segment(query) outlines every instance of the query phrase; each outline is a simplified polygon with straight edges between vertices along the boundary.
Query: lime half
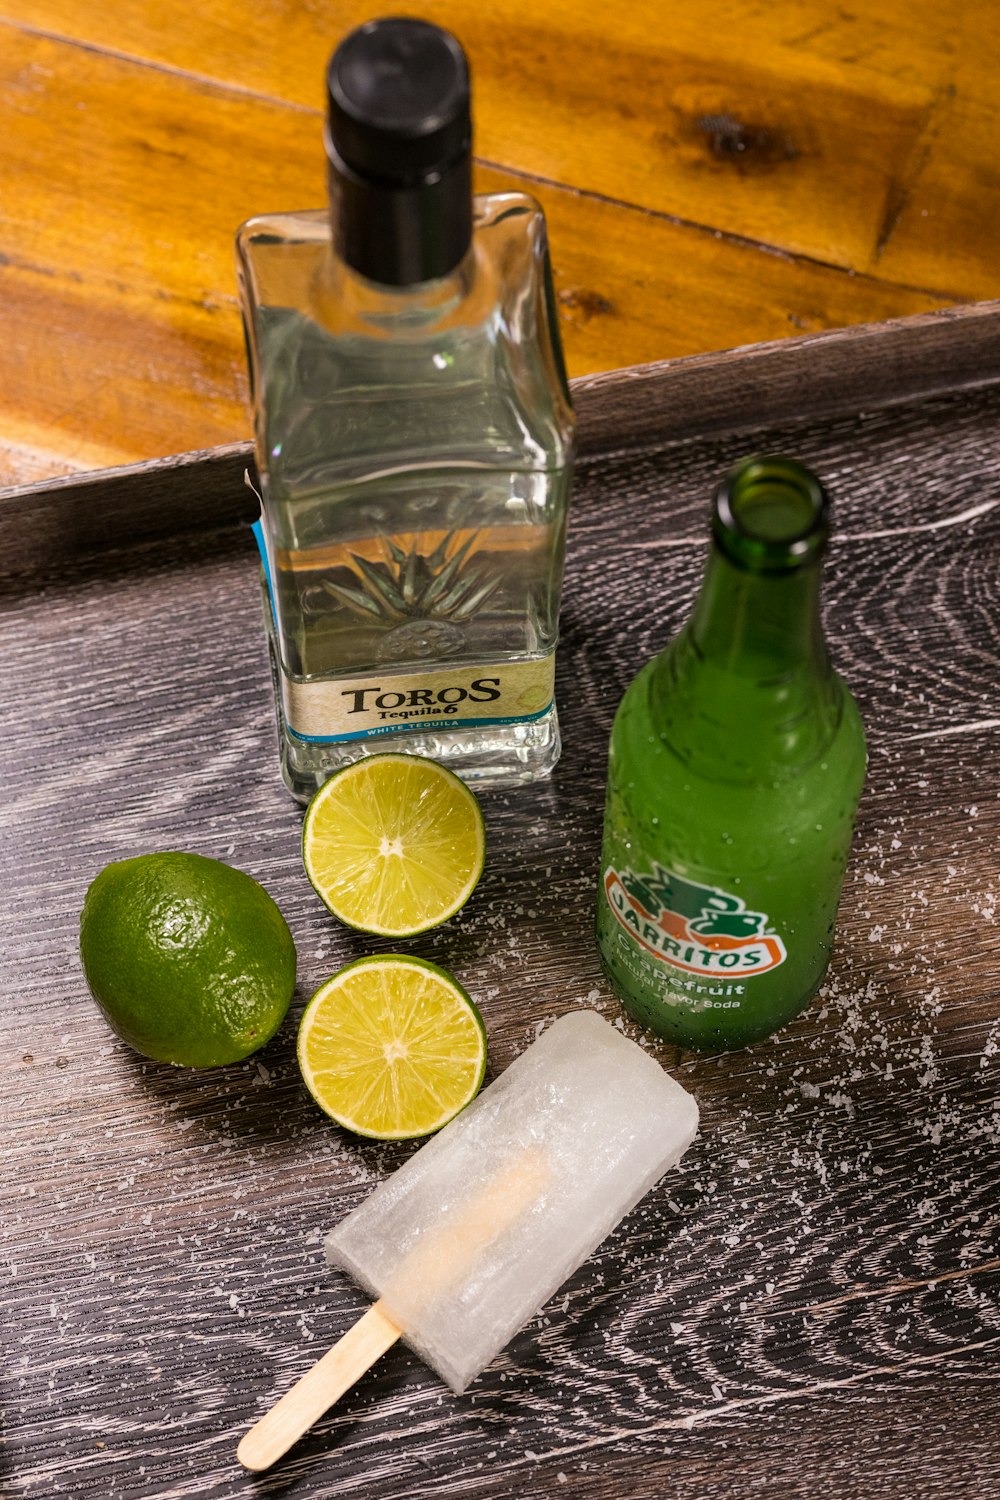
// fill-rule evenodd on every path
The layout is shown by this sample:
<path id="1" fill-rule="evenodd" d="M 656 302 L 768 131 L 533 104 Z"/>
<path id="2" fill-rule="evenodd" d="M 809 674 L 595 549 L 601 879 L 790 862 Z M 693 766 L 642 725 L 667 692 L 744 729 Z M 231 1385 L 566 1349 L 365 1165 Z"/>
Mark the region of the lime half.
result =
<path id="1" fill-rule="evenodd" d="M 464 905 L 480 878 L 484 864 L 485 840 L 482 812 L 474 795 L 456 775 L 433 760 L 405 754 L 384 754 L 361 759 L 336 774 L 312 797 L 303 828 L 303 861 L 310 880 L 327 907 L 347 925 L 377 935 L 394 937 L 415 935 L 448 920 Z"/>
<path id="2" fill-rule="evenodd" d="M 482 1020 L 472 1000 L 450 974 L 432 963 L 399 954 L 362 957 L 343 968 L 316 992 L 303 1014 L 298 1035 L 298 1060 L 305 1083 L 318 1105 L 340 1125 L 358 1134 L 381 1139 L 402 1139 L 426 1135 L 441 1128 L 473 1099 L 481 1086 L 486 1064 L 486 1039 Z"/>

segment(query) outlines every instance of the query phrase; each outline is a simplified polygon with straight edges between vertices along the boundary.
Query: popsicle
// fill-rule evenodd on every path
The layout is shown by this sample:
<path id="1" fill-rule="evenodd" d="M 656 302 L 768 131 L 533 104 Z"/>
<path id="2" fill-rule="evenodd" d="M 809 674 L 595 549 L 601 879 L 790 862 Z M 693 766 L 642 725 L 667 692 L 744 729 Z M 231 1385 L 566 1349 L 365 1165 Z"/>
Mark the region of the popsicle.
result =
<path id="1" fill-rule="evenodd" d="M 340 1223 L 324 1242 L 328 1262 L 347 1271 L 378 1302 L 365 1316 L 243 1439 L 237 1455 L 248 1468 L 267 1468 L 400 1336 L 459 1394 L 463 1391 L 684 1152 L 698 1131 L 697 1103 L 656 1061 L 593 1011 L 580 1010 L 560 1017 L 469 1106 Z"/>

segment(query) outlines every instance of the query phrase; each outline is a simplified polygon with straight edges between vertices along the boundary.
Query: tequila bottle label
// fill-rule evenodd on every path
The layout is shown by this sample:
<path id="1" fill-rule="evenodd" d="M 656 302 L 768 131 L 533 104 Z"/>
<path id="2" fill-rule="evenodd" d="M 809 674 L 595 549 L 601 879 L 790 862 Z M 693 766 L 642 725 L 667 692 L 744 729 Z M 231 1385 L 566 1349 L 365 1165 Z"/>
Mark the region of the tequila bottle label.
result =
<path id="1" fill-rule="evenodd" d="M 404 732 L 486 728 L 534 723 L 552 712 L 554 700 L 555 649 L 535 658 L 429 667 L 421 663 L 409 667 L 308 679 L 289 674 L 275 654 L 274 666 L 285 728 L 300 741 L 317 745 L 344 743 Z M 262 560 L 271 640 L 276 641 L 274 583 L 263 517 L 253 528 Z"/>
<path id="2" fill-rule="evenodd" d="M 540 660 L 386 673 L 331 681 L 297 682 L 282 671 L 280 677 L 283 713 L 290 733 L 310 743 L 333 743 L 360 740 L 408 730 L 443 730 L 529 723 L 543 717 L 553 707 L 554 653 Z"/>

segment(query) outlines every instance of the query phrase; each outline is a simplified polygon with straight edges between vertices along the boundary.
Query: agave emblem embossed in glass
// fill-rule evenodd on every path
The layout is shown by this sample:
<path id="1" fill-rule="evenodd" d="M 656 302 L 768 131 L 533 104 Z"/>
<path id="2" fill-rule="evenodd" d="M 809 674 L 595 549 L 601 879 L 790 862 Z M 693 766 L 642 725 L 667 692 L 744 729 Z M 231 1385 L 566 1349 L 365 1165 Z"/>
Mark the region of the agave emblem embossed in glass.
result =
<path id="1" fill-rule="evenodd" d="M 322 586 L 333 598 L 358 614 L 375 616 L 393 625 L 412 619 L 469 621 L 499 587 L 500 578 L 475 561 L 462 570 L 480 534 L 473 531 L 452 551 L 458 533 L 452 529 L 427 555 L 419 550 L 419 542 L 413 541 L 407 549 L 390 537 L 383 537 L 389 560 L 375 563 L 355 552 L 348 553 L 362 587 L 353 587 L 324 578 Z"/>

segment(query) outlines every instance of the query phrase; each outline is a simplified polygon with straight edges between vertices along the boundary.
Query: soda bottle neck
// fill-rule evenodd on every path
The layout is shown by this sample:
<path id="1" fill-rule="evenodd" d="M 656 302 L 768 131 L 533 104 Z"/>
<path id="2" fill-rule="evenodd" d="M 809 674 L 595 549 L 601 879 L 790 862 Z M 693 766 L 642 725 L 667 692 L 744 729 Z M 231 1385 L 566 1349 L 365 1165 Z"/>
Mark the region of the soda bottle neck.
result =
<path id="1" fill-rule="evenodd" d="M 683 761 L 710 778 L 751 784 L 794 775 L 826 750 L 835 735 L 843 709 L 843 686 L 830 668 L 819 612 L 820 560 L 828 534 L 827 499 L 814 475 L 782 457 L 747 460 L 728 476 L 716 495 L 712 521 L 713 543 L 704 579 L 689 623 L 654 665 L 649 679 L 650 707 L 656 728 Z"/>
<path id="2" fill-rule="evenodd" d="M 790 673 L 806 673 L 823 679 L 830 670 L 820 616 L 820 568 L 817 560 L 781 574 L 751 572 L 734 563 L 715 541 L 687 631 L 695 655 L 726 672 L 764 684 Z"/>
<path id="3" fill-rule="evenodd" d="M 712 553 L 690 626 L 690 638 L 696 651 L 730 672 L 765 682 L 790 671 L 803 670 L 825 676 L 829 670 L 819 613 L 820 562 L 829 534 L 829 507 L 826 494 L 814 474 L 795 461 L 778 455 L 747 459 L 727 475 L 716 492 L 712 512 Z"/>

